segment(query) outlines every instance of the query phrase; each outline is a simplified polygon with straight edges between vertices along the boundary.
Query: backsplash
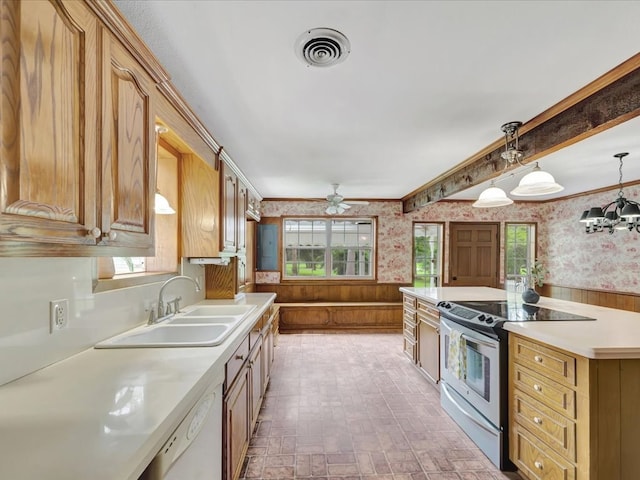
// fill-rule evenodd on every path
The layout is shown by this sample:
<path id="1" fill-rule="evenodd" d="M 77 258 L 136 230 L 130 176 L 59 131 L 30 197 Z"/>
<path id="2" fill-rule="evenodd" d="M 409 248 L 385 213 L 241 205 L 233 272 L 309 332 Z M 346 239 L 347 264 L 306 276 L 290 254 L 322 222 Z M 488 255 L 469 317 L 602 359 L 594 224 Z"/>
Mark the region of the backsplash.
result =
<path id="1" fill-rule="evenodd" d="M 93 284 L 96 268 L 96 258 L 12 258 L 0 258 L 0 300 L 0 366 L 0 385 L 15 379 L 92 347 L 97 342 L 146 322 L 149 314 L 144 310 L 157 301 L 160 283 L 103 292 L 93 294 Z M 49 327 L 49 301 L 69 299 L 69 327 L 51 335 Z M 181 294 L 184 306 L 204 299 L 204 290 L 197 294 L 187 282 L 176 282 L 166 289 L 168 295 Z M 200 283 L 204 286 L 204 270 L 202 266 L 185 263 L 182 268 L 185 275 L 200 277 Z"/>

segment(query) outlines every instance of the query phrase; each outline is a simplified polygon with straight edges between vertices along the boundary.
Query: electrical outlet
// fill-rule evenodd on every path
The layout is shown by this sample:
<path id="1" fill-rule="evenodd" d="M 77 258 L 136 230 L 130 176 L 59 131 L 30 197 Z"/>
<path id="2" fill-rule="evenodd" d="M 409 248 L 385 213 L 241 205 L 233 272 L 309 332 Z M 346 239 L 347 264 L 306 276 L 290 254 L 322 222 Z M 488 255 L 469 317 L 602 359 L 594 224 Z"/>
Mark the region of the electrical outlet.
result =
<path id="1" fill-rule="evenodd" d="M 64 329 L 68 327 L 68 323 L 69 307 L 67 299 L 58 300 L 50 301 L 50 333 L 54 333 L 57 331 Z"/>

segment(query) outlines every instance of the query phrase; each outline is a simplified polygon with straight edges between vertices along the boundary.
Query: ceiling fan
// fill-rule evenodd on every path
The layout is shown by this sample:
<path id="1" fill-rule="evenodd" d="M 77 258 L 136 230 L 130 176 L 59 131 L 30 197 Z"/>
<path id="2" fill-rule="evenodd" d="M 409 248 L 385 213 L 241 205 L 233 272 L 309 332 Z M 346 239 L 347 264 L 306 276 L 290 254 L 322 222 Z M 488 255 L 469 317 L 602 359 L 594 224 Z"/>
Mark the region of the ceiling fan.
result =
<path id="1" fill-rule="evenodd" d="M 345 200 L 343 196 L 338 193 L 337 190 L 340 184 L 332 184 L 333 189 L 333 193 L 328 195 L 326 199 L 328 203 L 325 213 L 332 215 L 344 213 L 347 209 L 351 208 L 351 205 L 359 204 L 360 205 L 367 205 L 370 203 L 367 201 L 357 201 Z"/>

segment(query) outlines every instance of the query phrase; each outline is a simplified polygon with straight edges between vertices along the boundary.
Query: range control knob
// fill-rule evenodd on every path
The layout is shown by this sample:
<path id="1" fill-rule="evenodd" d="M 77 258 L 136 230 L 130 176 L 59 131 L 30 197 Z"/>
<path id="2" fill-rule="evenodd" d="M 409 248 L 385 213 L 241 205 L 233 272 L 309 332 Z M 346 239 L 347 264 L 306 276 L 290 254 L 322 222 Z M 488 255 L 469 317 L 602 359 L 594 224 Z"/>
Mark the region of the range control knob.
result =
<path id="1" fill-rule="evenodd" d="M 480 322 L 484 322 L 486 319 L 486 318 L 484 314 L 480 314 L 477 318 Z"/>
<path id="2" fill-rule="evenodd" d="M 452 308 L 450 303 L 445 301 L 440 301 L 439 303 L 438 301 L 437 307 L 445 308 L 446 309 L 450 309 Z"/>
<path id="3" fill-rule="evenodd" d="M 495 320 L 491 317 L 489 317 L 486 319 L 486 323 L 488 324 L 492 324 L 494 321 Z"/>

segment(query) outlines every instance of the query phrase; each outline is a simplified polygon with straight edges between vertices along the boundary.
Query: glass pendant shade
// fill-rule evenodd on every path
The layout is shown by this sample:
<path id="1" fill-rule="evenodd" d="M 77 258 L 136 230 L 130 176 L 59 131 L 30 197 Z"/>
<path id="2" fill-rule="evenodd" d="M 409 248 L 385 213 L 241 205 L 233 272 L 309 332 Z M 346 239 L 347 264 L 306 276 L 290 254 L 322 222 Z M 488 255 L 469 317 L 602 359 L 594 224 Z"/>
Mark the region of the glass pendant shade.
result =
<path id="1" fill-rule="evenodd" d="M 513 200 L 507 197 L 505 192 L 501 189 L 497 187 L 491 186 L 483 191 L 480 195 L 477 201 L 473 203 L 473 207 L 480 208 L 487 208 L 504 206 L 512 204 Z"/>
<path id="2" fill-rule="evenodd" d="M 583 223 L 587 223 L 591 220 L 588 218 L 589 210 L 584 210 L 579 221 Z"/>
<path id="3" fill-rule="evenodd" d="M 537 164 L 536 164 L 535 168 L 521 179 L 518 186 L 513 190 L 510 193 L 517 196 L 531 196 L 555 193 L 563 190 L 565 188 L 557 183 L 552 175 L 547 172 L 541 170 Z"/>
<path id="4" fill-rule="evenodd" d="M 156 192 L 155 197 L 155 207 L 154 209 L 156 214 L 176 214 L 175 210 L 171 207 L 167 199 L 162 195 L 158 192 Z"/>

